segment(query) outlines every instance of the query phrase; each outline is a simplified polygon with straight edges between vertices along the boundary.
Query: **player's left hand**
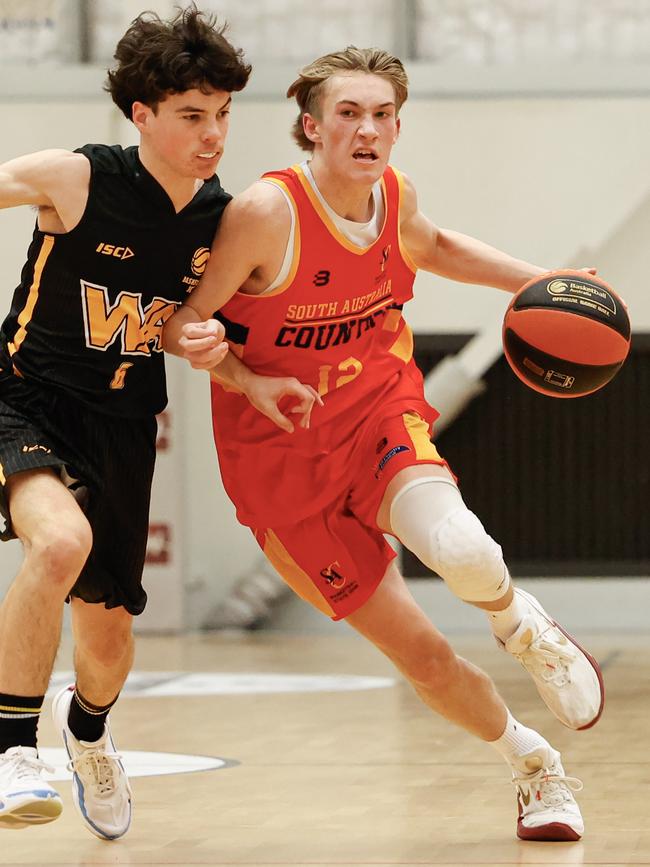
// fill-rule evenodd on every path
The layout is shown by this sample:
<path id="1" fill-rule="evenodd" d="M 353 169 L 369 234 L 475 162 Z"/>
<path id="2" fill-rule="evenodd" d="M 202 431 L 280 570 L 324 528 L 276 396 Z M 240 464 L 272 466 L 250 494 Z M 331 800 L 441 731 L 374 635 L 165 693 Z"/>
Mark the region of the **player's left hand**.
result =
<path id="1" fill-rule="evenodd" d="M 323 405 L 322 399 L 313 387 L 302 383 L 294 377 L 275 377 L 255 375 L 247 382 L 244 392 L 252 406 L 288 433 L 293 433 L 296 427 L 289 416 L 294 415 L 298 417 L 298 426 L 304 429 L 309 429 L 312 410 L 315 404 Z"/>

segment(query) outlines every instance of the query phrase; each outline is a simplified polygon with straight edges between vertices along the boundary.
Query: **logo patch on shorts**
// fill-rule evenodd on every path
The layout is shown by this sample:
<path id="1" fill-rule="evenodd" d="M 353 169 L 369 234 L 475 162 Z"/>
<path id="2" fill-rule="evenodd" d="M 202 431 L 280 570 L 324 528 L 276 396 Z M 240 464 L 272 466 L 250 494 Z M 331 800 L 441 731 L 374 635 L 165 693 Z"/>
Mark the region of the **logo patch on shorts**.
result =
<path id="1" fill-rule="evenodd" d="M 378 465 L 378 472 L 381 472 L 386 464 L 397 454 L 406 451 L 410 451 L 409 447 L 404 445 L 400 445 L 392 448 L 383 456 Z"/>
<path id="2" fill-rule="evenodd" d="M 346 578 L 339 573 L 334 567 L 340 568 L 339 561 L 335 561 L 327 567 L 321 570 L 320 574 L 333 589 L 340 589 L 346 584 Z"/>

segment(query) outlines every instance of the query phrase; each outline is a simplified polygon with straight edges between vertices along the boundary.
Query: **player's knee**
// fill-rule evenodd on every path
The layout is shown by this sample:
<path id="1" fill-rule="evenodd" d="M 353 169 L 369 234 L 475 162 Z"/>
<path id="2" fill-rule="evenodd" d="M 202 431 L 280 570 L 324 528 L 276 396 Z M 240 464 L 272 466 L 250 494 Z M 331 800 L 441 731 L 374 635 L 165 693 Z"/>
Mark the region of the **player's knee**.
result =
<path id="1" fill-rule="evenodd" d="M 53 532 L 44 531 L 31 541 L 28 549 L 31 571 L 42 579 L 42 584 L 67 593 L 76 580 L 88 557 L 92 546 L 92 534 L 88 523 L 80 522 L 75 527 L 65 528 L 58 528 Z"/>
<path id="2" fill-rule="evenodd" d="M 433 568 L 445 581 L 451 591 L 460 598 L 469 602 L 484 602 L 493 601 L 503 596 L 508 586 L 508 573 L 503 559 L 501 547 L 491 538 L 475 514 L 463 506 L 449 513 L 432 532 L 431 537 Z"/>

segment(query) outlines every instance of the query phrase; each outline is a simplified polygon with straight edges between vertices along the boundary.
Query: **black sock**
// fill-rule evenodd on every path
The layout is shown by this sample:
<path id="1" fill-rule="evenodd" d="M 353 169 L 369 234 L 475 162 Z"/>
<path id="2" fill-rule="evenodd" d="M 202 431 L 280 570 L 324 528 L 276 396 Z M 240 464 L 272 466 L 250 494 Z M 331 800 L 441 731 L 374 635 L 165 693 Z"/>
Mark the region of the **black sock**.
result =
<path id="1" fill-rule="evenodd" d="M 32 697 L 18 696 L 0 693 L 0 753 L 4 752 L 9 748 L 14 746 L 37 747 L 37 726 L 44 699 L 44 695 Z"/>
<path id="2" fill-rule="evenodd" d="M 68 725 L 75 738 L 88 742 L 94 742 L 100 739 L 104 733 L 105 720 L 110 709 L 118 698 L 118 695 L 107 705 L 102 707 L 94 705 L 85 699 L 75 688 L 69 711 Z"/>

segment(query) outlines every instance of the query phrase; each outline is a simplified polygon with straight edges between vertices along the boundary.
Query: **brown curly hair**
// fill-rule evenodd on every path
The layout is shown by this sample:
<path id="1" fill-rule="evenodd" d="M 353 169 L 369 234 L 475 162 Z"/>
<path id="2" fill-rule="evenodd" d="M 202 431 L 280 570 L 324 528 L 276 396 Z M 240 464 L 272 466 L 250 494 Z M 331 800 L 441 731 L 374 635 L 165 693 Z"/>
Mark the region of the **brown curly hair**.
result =
<path id="1" fill-rule="evenodd" d="M 398 112 L 408 96 L 408 78 L 402 63 L 398 58 L 379 48 L 360 49 L 354 46 L 349 46 L 344 50 L 322 56 L 301 70 L 298 78 L 292 83 L 287 92 L 287 98 L 295 97 L 300 110 L 292 129 L 292 136 L 302 150 L 313 151 L 314 143 L 308 139 L 304 132 L 303 123 L 303 116 L 307 113 L 319 118 L 320 114 L 320 102 L 326 82 L 335 75 L 351 71 L 356 71 L 378 75 L 386 79 L 392 84 L 395 94 L 396 108 Z"/>
<path id="2" fill-rule="evenodd" d="M 118 64 L 109 71 L 105 87 L 115 103 L 130 121 L 133 103 L 139 101 L 156 111 L 157 105 L 169 95 L 196 88 L 208 93 L 211 89 L 229 92 L 243 90 L 251 72 L 251 66 L 244 63 L 242 50 L 234 48 L 224 35 L 228 25 L 217 26 L 216 17 L 204 14 L 193 4 L 179 12 L 172 20 L 165 21 L 153 12 L 145 12 L 135 18 L 117 45 L 114 57 Z"/>

